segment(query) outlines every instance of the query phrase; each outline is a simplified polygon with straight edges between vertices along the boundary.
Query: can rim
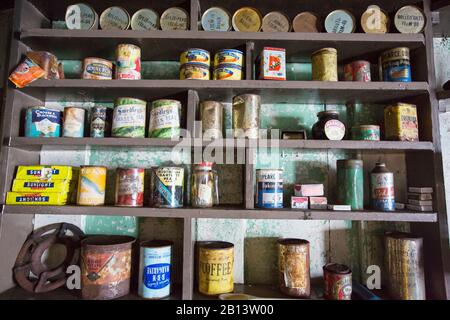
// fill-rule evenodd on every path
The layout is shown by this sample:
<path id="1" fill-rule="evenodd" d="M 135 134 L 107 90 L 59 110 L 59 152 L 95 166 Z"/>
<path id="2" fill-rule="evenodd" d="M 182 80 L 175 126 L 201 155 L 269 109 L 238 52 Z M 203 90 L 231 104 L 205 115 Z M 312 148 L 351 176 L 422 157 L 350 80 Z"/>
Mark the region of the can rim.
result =
<path id="1" fill-rule="evenodd" d="M 412 233 L 404 232 L 395 231 L 391 232 L 386 232 L 385 235 L 386 238 L 400 239 L 411 240 L 419 240 L 419 239 L 423 240 L 423 237 L 420 237 L 419 235 Z"/>
<path id="2" fill-rule="evenodd" d="M 310 243 L 309 241 L 304 239 L 288 238 L 280 238 L 282 239 L 278 239 L 277 242 L 279 245 L 290 246 L 305 245 L 309 245 Z"/>
<path id="3" fill-rule="evenodd" d="M 122 245 L 133 244 L 136 240 L 136 238 L 131 236 L 117 235 L 94 235 L 86 238 L 81 241 L 81 246 L 96 247 L 114 247 Z"/>
<path id="4" fill-rule="evenodd" d="M 86 57 L 86 59 L 85 57 L 83 61 L 85 64 L 87 60 L 96 60 L 104 62 L 106 62 L 111 65 L 111 69 L 113 65 L 113 62 L 110 60 L 102 58 L 94 57 Z"/>
<path id="5" fill-rule="evenodd" d="M 143 248 L 159 248 L 172 247 L 174 246 L 174 242 L 173 241 L 165 240 L 161 240 L 153 239 L 155 240 L 151 240 L 141 241 L 139 245 Z"/>
<path id="6" fill-rule="evenodd" d="M 199 248 L 202 248 L 212 250 L 223 250 L 227 249 L 234 248 L 234 244 L 229 242 L 221 241 L 201 241 L 197 244 Z"/>
<path id="7" fill-rule="evenodd" d="M 355 166 L 363 167 L 363 160 L 355 159 L 339 159 L 341 160 L 337 160 L 337 166 L 340 167 L 348 167 L 352 165 Z"/>
<path id="8" fill-rule="evenodd" d="M 353 273 L 352 272 L 351 268 L 346 265 L 337 263 L 327 263 L 327 264 L 323 266 L 324 273 L 326 271 L 332 273 L 344 275 L 350 275 Z"/>
<path id="9" fill-rule="evenodd" d="M 124 99 L 131 100 L 135 100 L 140 102 L 144 102 L 145 104 L 146 105 L 147 105 L 147 101 L 145 100 L 140 99 L 131 97 L 118 97 L 117 99 L 116 97 L 115 103 L 116 103 L 120 100 Z M 117 105 L 114 106 L 117 107 Z M 122 106 L 124 105 L 119 105 Z"/>
<path id="10" fill-rule="evenodd" d="M 325 51 L 326 51 L 334 53 L 338 54 L 336 53 L 338 52 L 336 48 L 328 47 L 325 48 L 322 48 L 312 53 L 312 56 L 314 56 L 319 53 Z"/>
<path id="11" fill-rule="evenodd" d="M 234 52 L 238 53 L 242 55 L 244 54 L 243 51 L 236 49 L 220 49 L 220 50 L 216 52 L 215 56 L 219 55 L 220 53 L 224 53 L 228 51 Z"/>
<path id="12" fill-rule="evenodd" d="M 250 10 L 256 13 L 259 18 L 259 27 L 257 31 L 253 31 L 256 32 L 260 32 L 262 27 L 262 20 L 263 18 L 261 12 L 257 9 L 253 7 L 247 6 L 246 6 L 236 10 L 232 17 L 232 25 L 234 30 L 238 32 L 241 32 L 237 26 L 235 20 L 237 15 L 241 12 L 245 10 Z"/>

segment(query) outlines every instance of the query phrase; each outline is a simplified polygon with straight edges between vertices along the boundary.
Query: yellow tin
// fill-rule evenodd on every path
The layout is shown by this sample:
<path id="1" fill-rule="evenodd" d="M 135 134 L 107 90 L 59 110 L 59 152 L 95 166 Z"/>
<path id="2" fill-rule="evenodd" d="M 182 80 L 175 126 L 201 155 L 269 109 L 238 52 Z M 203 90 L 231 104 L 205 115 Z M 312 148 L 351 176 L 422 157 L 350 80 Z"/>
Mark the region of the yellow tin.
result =
<path id="1" fill-rule="evenodd" d="M 187 63 L 197 63 L 205 65 L 207 67 L 209 67 L 211 63 L 210 57 L 210 53 L 208 51 L 201 49 L 195 48 L 191 48 L 193 49 L 189 49 L 181 54 L 180 59 L 180 64 L 183 65 Z"/>
<path id="2" fill-rule="evenodd" d="M 365 33 L 373 33 L 384 34 L 389 32 L 390 22 L 389 15 L 377 5 L 370 5 L 365 12 L 361 15 L 361 27 Z"/>
<path id="3" fill-rule="evenodd" d="M 333 48 L 324 48 L 317 51 L 312 54 L 312 81 L 338 81 L 337 54 L 337 50 Z"/>
<path id="4" fill-rule="evenodd" d="M 31 181 L 44 180 L 52 180 L 50 181 L 59 180 L 68 180 L 72 179 L 72 167 L 68 166 L 41 166 L 19 166 L 17 171 L 16 178 L 18 180 L 27 180 Z"/>
<path id="5" fill-rule="evenodd" d="M 206 295 L 216 295 L 234 292 L 234 246 L 232 243 L 224 242 L 201 242 L 199 245 L 198 271 L 199 281 L 199 292 Z"/>
<path id="6" fill-rule="evenodd" d="M 210 72 L 209 67 L 205 66 L 204 64 L 198 63 L 187 63 L 183 65 L 182 65 L 180 69 L 180 79 L 183 80 L 191 79 L 200 80 L 210 80 Z"/>
<path id="7" fill-rule="evenodd" d="M 41 181 L 21 180 L 15 179 L 13 183 L 12 192 L 39 192 L 50 193 L 69 192 L 70 188 L 70 180 Z"/>
<path id="8" fill-rule="evenodd" d="M 243 67 L 244 63 L 244 55 L 242 51 L 234 49 L 223 49 L 218 51 L 215 55 L 214 60 L 214 67 L 218 67 L 219 65 L 226 64 L 230 64 L 237 65 L 241 67 Z"/>
<path id="9" fill-rule="evenodd" d="M 63 192 L 57 193 L 45 193 L 39 192 L 35 193 L 31 192 L 8 192 L 7 195 L 6 204 L 9 205 L 56 205 L 54 206 L 66 205 L 67 201 L 67 193 Z"/>
<path id="10" fill-rule="evenodd" d="M 223 65 L 219 65 L 214 71 L 213 79 L 216 80 L 242 80 L 242 69 L 243 68 L 238 65 L 234 65 L 227 64 Z"/>
<path id="11" fill-rule="evenodd" d="M 107 167 L 89 166 L 83 166 L 80 170 L 78 185 L 78 189 L 77 204 L 80 205 L 91 206 L 95 206 L 104 205 L 105 201 L 106 178 L 107 172 Z"/>
<path id="12" fill-rule="evenodd" d="M 385 129 L 385 136 L 386 140 L 407 141 L 418 141 L 419 137 L 418 124 L 417 109 L 415 105 L 404 103 L 398 103 L 393 105 L 389 106 L 384 109 Z"/>
<path id="13" fill-rule="evenodd" d="M 262 25 L 262 16 L 260 12 L 256 9 L 251 7 L 244 7 L 237 10 L 234 14 L 232 18 L 232 24 L 235 31 L 246 32 L 260 32 Z"/>

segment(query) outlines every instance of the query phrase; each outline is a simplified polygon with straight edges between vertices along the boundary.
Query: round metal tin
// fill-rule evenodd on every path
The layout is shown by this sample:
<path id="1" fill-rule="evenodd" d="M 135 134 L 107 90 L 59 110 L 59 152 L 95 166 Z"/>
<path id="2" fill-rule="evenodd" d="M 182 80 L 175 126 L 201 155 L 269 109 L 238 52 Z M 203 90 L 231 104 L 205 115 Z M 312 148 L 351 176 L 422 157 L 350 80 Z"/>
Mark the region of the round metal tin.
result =
<path id="1" fill-rule="evenodd" d="M 110 7 L 103 12 L 100 17 L 100 26 L 102 30 L 125 30 L 129 29 L 130 25 L 130 16 L 128 12 L 124 8 L 120 7 Z"/>
<path id="2" fill-rule="evenodd" d="M 116 168 L 116 179 L 115 202 L 115 206 L 124 207 L 143 207 L 144 203 L 144 184 L 145 170 L 141 168 Z"/>
<path id="3" fill-rule="evenodd" d="M 293 19 L 292 26 L 294 32 L 306 32 L 317 33 L 321 31 L 321 29 L 317 15 L 311 12 L 301 12 Z"/>
<path id="4" fill-rule="evenodd" d="M 80 169 L 78 184 L 77 201 L 77 205 L 88 206 L 97 206 L 104 205 L 105 201 L 106 178 L 107 172 L 107 168 L 98 166 L 82 166 Z"/>
<path id="5" fill-rule="evenodd" d="M 335 10 L 328 15 L 325 20 L 325 28 L 326 32 L 331 33 L 354 33 L 356 26 L 356 22 L 355 18 L 352 13 L 346 10 Z"/>
<path id="6" fill-rule="evenodd" d="M 230 64 L 237 65 L 241 67 L 243 67 L 244 61 L 244 55 L 242 51 L 234 49 L 223 49 L 218 51 L 215 55 L 214 60 L 214 67 L 216 67 L 220 65 Z"/>
<path id="7" fill-rule="evenodd" d="M 210 80 L 210 68 L 201 63 L 186 63 L 180 67 L 180 79 L 183 80 Z"/>
<path id="8" fill-rule="evenodd" d="M 212 7 L 205 11 L 205 12 L 202 16 L 201 23 L 204 31 L 221 31 L 223 32 L 230 31 L 232 26 L 231 23 L 231 16 L 229 12 L 225 9 L 221 7 Z"/>
<path id="9" fill-rule="evenodd" d="M 142 30 L 144 31 L 159 30 L 160 24 L 160 16 L 155 10 L 145 8 L 138 11 L 132 16 L 131 23 L 131 30 Z"/>
<path id="10" fill-rule="evenodd" d="M 330 300 L 351 300 L 352 292 L 352 272 L 350 268 L 345 265 L 334 263 L 329 263 L 324 266 L 323 269 L 325 287 L 324 294 L 325 299 Z"/>
<path id="11" fill-rule="evenodd" d="M 279 169 L 257 169 L 256 172 L 256 205 L 261 208 L 283 208 L 283 170 Z"/>
<path id="12" fill-rule="evenodd" d="M 242 80 L 243 75 L 242 71 L 242 67 L 238 65 L 228 64 L 222 64 L 215 68 L 213 76 L 214 81 L 215 80 Z"/>
<path id="13" fill-rule="evenodd" d="M 63 133 L 63 137 L 80 138 L 84 137 L 85 119 L 86 111 L 84 108 L 72 107 L 65 107 L 64 110 Z"/>
<path id="14" fill-rule="evenodd" d="M 45 107 L 29 107 L 26 112 L 25 123 L 25 137 L 60 137 L 61 133 L 61 124 L 62 122 L 61 111 L 57 110 L 50 109 Z"/>
<path id="15" fill-rule="evenodd" d="M 395 15 L 394 22 L 396 29 L 401 33 L 414 33 L 412 34 L 420 33 L 424 30 L 426 23 L 426 17 L 423 11 L 419 7 L 411 5 L 403 7 L 399 9 Z"/>
<path id="16" fill-rule="evenodd" d="M 172 7 L 163 12 L 161 16 L 160 23 L 161 29 L 165 31 L 174 30 L 187 30 L 189 27 L 189 13 L 185 9 L 178 7 Z"/>
<path id="17" fill-rule="evenodd" d="M 277 11 L 273 11 L 268 13 L 264 16 L 264 17 L 262 21 L 262 31 L 265 32 L 289 32 L 291 29 L 291 23 L 289 17 L 285 14 L 281 12 Z"/>
<path id="18" fill-rule="evenodd" d="M 251 7 L 244 7 L 237 10 L 234 14 L 232 18 L 232 24 L 235 31 L 246 32 L 260 32 L 262 25 L 262 16 L 260 12 L 256 9 Z"/>
<path id="19" fill-rule="evenodd" d="M 373 33 L 384 34 L 389 32 L 390 22 L 389 15 L 377 5 L 370 5 L 367 9 L 361 16 L 361 27 L 365 33 Z"/>
<path id="20" fill-rule="evenodd" d="M 211 63 L 210 54 L 207 50 L 196 48 L 191 48 L 182 53 L 180 57 L 180 64 L 182 65 L 188 63 L 196 63 L 203 64 L 207 67 L 209 68 Z"/>
<path id="21" fill-rule="evenodd" d="M 113 74 L 113 64 L 111 61 L 99 58 L 88 57 L 84 59 L 83 68 L 83 79 L 96 80 L 112 80 Z"/>
<path id="22" fill-rule="evenodd" d="M 88 30 L 97 29 L 99 21 L 98 15 L 95 11 L 90 5 L 83 3 L 79 3 L 77 4 L 71 5 L 67 8 L 65 18 L 66 25 L 69 30 Z"/>

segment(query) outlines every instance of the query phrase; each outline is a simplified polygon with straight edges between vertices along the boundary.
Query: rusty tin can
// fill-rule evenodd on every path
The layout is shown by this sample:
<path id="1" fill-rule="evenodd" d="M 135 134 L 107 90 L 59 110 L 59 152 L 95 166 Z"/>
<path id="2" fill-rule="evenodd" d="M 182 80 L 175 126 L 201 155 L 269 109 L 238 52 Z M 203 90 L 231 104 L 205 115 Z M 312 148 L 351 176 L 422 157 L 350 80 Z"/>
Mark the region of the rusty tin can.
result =
<path id="1" fill-rule="evenodd" d="M 82 166 L 80 169 L 78 185 L 77 202 L 78 205 L 89 206 L 95 206 L 104 205 L 105 201 L 106 178 L 107 172 L 107 167 L 91 166 Z"/>
<path id="2" fill-rule="evenodd" d="M 80 138 L 84 137 L 85 119 L 86 110 L 84 108 L 70 107 L 66 107 L 64 110 L 63 134 L 63 137 Z"/>
<path id="3" fill-rule="evenodd" d="M 295 33 L 296 32 L 306 32 L 317 33 L 321 31 L 321 27 L 319 21 L 320 21 L 317 15 L 311 12 L 305 11 L 307 12 L 302 12 L 295 16 L 293 20 L 292 27 Z"/>
<path id="4" fill-rule="evenodd" d="M 385 136 L 386 140 L 407 141 L 418 141 L 419 139 L 418 119 L 417 112 L 417 108 L 415 105 L 404 103 L 399 103 L 385 107 L 384 111 L 385 127 Z"/>
<path id="5" fill-rule="evenodd" d="M 119 44 L 116 50 L 116 80 L 141 80 L 141 48 L 135 45 L 131 44 Z"/>
<path id="6" fill-rule="evenodd" d="M 113 72 L 113 64 L 111 61 L 99 58 L 94 58 L 90 57 L 84 59 L 83 72 L 82 79 L 95 80 L 112 80 Z"/>
<path id="7" fill-rule="evenodd" d="M 261 98 L 259 95 L 249 94 L 243 94 L 245 95 L 240 95 L 233 98 L 232 111 L 232 126 L 234 133 L 234 137 L 237 138 L 247 137 L 251 139 L 257 139 L 259 136 L 259 125 L 261 102 Z"/>
<path id="8" fill-rule="evenodd" d="M 394 299 L 405 300 L 426 300 L 423 249 L 423 238 L 408 233 L 396 232 L 386 233 L 385 242 L 385 264 L 387 277 L 386 280 L 389 295 Z"/>
<path id="9" fill-rule="evenodd" d="M 312 81 L 338 81 L 337 54 L 337 50 L 333 48 L 324 48 L 317 51 L 312 54 Z"/>
<path id="10" fill-rule="evenodd" d="M 278 257 L 279 279 L 280 290 L 285 294 L 295 297 L 308 298 L 310 297 L 310 244 L 307 240 L 299 239 L 278 239 Z"/>
<path id="11" fill-rule="evenodd" d="M 199 293 L 206 295 L 218 295 L 233 292 L 234 290 L 234 246 L 232 243 L 224 242 L 200 242 L 198 246 L 199 250 L 198 265 Z"/>
<path id="12" fill-rule="evenodd" d="M 132 253 L 132 245 L 135 241 L 135 238 L 128 236 L 92 236 L 85 239 L 81 242 L 81 270 L 82 274 L 81 281 L 81 290 L 82 298 L 88 300 L 107 300 L 119 298 L 129 294 L 130 288 Z"/>
<path id="13" fill-rule="evenodd" d="M 330 300 L 351 300 L 352 290 L 352 273 L 351 269 L 347 266 L 342 264 L 332 263 L 328 263 L 323 268 L 325 289 L 324 294 L 325 299 Z"/>
<path id="14" fill-rule="evenodd" d="M 222 138 L 223 118 L 223 107 L 222 103 L 215 101 L 204 101 L 200 103 L 200 113 L 201 117 L 203 138 L 210 139 L 218 139 Z"/>
<path id="15" fill-rule="evenodd" d="M 142 207 L 144 203 L 144 184 L 145 170 L 141 168 L 118 168 L 116 171 L 116 178 L 115 201 L 115 206 L 126 207 Z"/>
<path id="16" fill-rule="evenodd" d="M 344 66 L 344 75 L 345 81 L 366 82 L 370 82 L 371 80 L 371 67 L 370 62 L 362 60 L 358 60 L 360 61 L 355 61 Z"/>

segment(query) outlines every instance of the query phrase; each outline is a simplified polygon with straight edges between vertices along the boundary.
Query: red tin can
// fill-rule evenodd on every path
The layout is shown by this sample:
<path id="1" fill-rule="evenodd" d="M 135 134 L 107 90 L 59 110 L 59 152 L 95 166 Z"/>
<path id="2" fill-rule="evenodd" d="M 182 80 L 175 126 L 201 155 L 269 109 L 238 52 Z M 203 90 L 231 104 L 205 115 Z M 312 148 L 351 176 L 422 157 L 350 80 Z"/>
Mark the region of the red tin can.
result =
<path id="1" fill-rule="evenodd" d="M 370 82 L 371 80 L 371 67 L 370 62 L 361 60 L 359 61 L 355 61 L 351 63 L 344 66 L 344 73 L 345 81 L 366 82 Z"/>
<path id="2" fill-rule="evenodd" d="M 351 300 L 352 290 L 352 272 L 350 268 L 346 265 L 333 263 L 329 263 L 323 267 L 325 288 L 324 294 L 324 298 L 328 300 Z"/>
<path id="3" fill-rule="evenodd" d="M 144 202 L 144 182 L 145 170 L 140 168 L 130 168 L 126 169 L 122 168 L 118 168 L 116 172 L 116 180 L 115 203 L 116 206 L 127 207 L 142 207 Z"/>

